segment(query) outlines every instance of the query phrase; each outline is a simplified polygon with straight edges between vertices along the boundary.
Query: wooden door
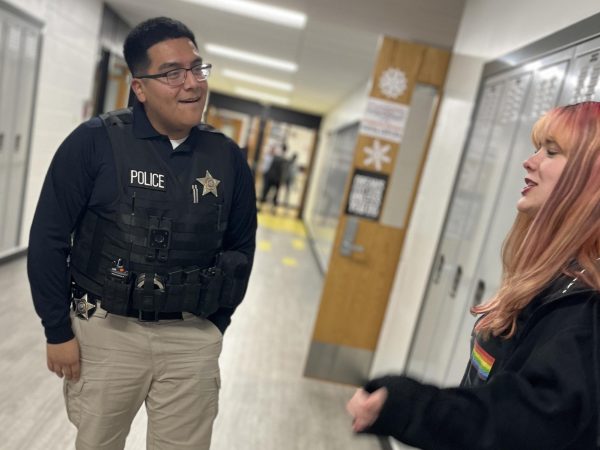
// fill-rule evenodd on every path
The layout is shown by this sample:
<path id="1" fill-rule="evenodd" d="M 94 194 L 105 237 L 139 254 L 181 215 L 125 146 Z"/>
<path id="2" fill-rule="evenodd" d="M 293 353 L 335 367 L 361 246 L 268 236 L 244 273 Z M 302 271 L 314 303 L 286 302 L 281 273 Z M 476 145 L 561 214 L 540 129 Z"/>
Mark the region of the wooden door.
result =
<path id="1" fill-rule="evenodd" d="M 205 122 L 217 129 L 240 145 L 242 141 L 243 122 L 242 118 L 232 117 L 220 113 L 218 109 L 213 107 L 209 107 L 206 114 Z"/>
<path id="2" fill-rule="evenodd" d="M 437 102 L 445 77 L 450 55 L 447 51 L 385 37 L 381 41 L 375 66 L 366 110 L 360 125 L 350 177 L 347 183 L 344 205 L 337 228 L 335 242 L 327 272 L 319 310 L 305 372 L 307 376 L 347 383 L 359 384 L 367 377 L 392 286 L 420 176 L 426 156 L 437 107 Z M 425 85 L 436 93 L 430 107 L 431 111 L 425 124 L 415 122 L 421 108 L 411 104 L 417 85 Z M 411 146 L 404 146 L 409 134 L 419 128 L 418 145 L 411 134 Z M 354 237 L 348 240 L 353 229 Z"/>

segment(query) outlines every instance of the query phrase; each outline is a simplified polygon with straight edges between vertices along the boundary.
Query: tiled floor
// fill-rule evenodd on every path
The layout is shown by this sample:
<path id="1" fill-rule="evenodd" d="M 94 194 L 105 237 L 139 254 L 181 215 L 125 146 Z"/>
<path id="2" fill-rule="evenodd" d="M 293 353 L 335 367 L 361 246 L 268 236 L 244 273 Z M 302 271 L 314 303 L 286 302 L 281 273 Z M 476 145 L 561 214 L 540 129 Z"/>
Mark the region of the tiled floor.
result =
<path id="1" fill-rule="evenodd" d="M 214 430 L 212 450 L 377 450 L 381 447 L 373 437 L 353 435 L 343 406 L 355 388 L 303 378 L 302 374 L 320 298 L 322 279 L 307 242 L 301 223 L 289 218 L 264 215 L 260 217 L 257 254 L 249 291 L 226 334 L 221 358 L 222 380 L 220 411 Z M 46 370 L 43 332 L 32 306 L 25 271 L 25 260 L 17 260 L 0 267 L 0 367 L 4 379 L 0 386 L 0 450 L 60 450 L 73 448 L 74 429 L 67 420 L 62 398 L 61 381 Z M 142 409 L 135 420 L 126 446 L 128 450 L 145 449 L 145 413 Z"/>

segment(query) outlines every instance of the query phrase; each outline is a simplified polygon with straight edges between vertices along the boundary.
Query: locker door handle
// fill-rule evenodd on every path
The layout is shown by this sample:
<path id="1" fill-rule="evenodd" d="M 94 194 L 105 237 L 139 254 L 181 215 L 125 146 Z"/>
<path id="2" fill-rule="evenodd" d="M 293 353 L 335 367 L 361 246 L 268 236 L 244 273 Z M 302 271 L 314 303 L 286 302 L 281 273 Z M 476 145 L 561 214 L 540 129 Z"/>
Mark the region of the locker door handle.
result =
<path id="1" fill-rule="evenodd" d="M 485 290 L 485 283 L 482 279 L 478 280 L 477 286 L 474 295 L 472 304 L 472 308 L 480 304 L 483 298 L 483 297 Z"/>
<path id="2" fill-rule="evenodd" d="M 436 269 L 434 273 L 433 282 L 434 283 L 438 283 L 441 277 L 441 275 L 445 261 L 445 258 L 443 254 L 440 254 L 440 256 L 438 260 L 438 264 Z"/>
<path id="3" fill-rule="evenodd" d="M 347 218 L 340 248 L 340 254 L 343 256 L 350 256 L 354 253 L 361 253 L 365 251 L 364 247 L 360 245 L 354 243 L 358 229 L 358 218 L 351 216 Z"/>
<path id="4" fill-rule="evenodd" d="M 17 152 L 19 151 L 21 142 L 21 135 L 19 134 L 18 133 L 15 137 L 15 144 L 14 151 Z"/>
<path id="5" fill-rule="evenodd" d="M 454 298 L 457 292 L 458 287 L 461 279 L 462 277 L 462 267 L 459 265 L 456 270 L 451 289 L 449 294 L 451 298 Z"/>
<path id="6" fill-rule="evenodd" d="M 0 133 L 0 151 L 2 151 L 4 146 L 4 133 Z"/>

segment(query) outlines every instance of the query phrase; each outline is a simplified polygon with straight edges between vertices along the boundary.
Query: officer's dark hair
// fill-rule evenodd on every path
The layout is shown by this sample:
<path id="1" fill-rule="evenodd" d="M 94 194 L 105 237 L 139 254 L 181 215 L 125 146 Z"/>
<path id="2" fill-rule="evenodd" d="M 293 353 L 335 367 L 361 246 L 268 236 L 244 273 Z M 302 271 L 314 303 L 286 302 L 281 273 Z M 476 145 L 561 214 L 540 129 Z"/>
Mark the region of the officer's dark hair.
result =
<path id="1" fill-rule="evenodd" d="M 123 50 L 125 59 L 130 71 L 134 75 L 140 75 L 148 69 L 150 62 L 147 51 L 151 46 L 169 39 L 186 38 L 190 39 L 197 48 L 197 46 L 194 35 L 190 29 L 180 21 L 165 17 L 152 18 L 140 23 L 130 31 L 125 40 Z"/>

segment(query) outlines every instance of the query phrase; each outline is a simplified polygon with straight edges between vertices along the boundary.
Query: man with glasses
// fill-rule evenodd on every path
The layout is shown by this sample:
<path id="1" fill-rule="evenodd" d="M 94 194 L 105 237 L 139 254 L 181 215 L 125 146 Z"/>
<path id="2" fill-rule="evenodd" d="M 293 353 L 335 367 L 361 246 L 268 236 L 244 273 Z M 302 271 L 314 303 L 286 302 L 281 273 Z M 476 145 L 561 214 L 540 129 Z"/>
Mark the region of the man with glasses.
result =
<path id="1" fill-rule="evenodd" d="M 131 87 L 135 97 L 133 108 L 106 113 L 79 126 L 58 148 L 44 183 L 30 233 L 28 270 L 34 303 L 47 337 L 47 363 L 49 370 L 65 378 L 64 391 L 69 420 L 77 427 L 76 449 L 123 449 L 130 425 L 143 402 L 148 412 L 147 448 L 167 449 L 208 449 L 217 412 L 220 381 L 218 361 L 224 332 L 246 291 L 255 249 L 256 217 L 254 185 L 250 170 L 239 149 L 230 139 L 200 124 L 207 97 L 207 79 L 212 65 L 202 62 L 193 34 L 183 23 L 163 17 L 144 21 L 130 32 L 124 44 L 124 55 L 133 77 Z"/>

